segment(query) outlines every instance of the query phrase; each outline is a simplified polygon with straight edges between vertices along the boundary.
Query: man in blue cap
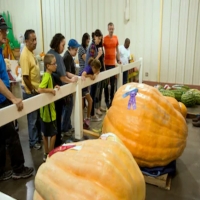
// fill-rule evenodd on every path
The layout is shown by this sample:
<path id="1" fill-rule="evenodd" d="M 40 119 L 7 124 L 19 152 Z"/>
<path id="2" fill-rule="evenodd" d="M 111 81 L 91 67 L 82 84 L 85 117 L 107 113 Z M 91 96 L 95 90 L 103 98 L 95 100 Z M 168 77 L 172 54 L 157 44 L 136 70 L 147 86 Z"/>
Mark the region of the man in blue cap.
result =
<path id="1" fill-rule="evenodd" d="M 76 69 L 74 59 L 73 57 L 75 57 L 78 51 L 78 49 L 80 46 L 80 44 L 74 39 L 70 39 L 68 43 L 68 49 L 65 53 L 63 59 L 65 65 L 66 71 L 66 75 L 68 78 L 72 78 L 76 73 Z M 73 129 L 71 123 L 71 117 L 73 106 L 73 94 L 69 95 L 65 98 L 66 100 L 66 104 L 63 110 L 62 122 L 62 126 L 61 128 L 63 133 L 68 136 L 71 136 L 73 132 Z"/>
<path id="2" fill-rule="evenodd" d="M 16 131 L 13 122 L 11 122 L 7 124 L 0 127 L 0 181 L 10 179 L 11 177 L 14 179 L 27 178 L 31 176 L 33 172 L 34 169 L 32 167 L 30 168 L 24 166 L 24 157 L 21 146 L 18 133 Z M 7 35 L 8 33 L 8 29 L 10 29 L 7 25 L 2 15 L 0 15 L 0 109 L 1 109 L 12 104 L 12 103 L 16 105 L 19 112 L 23 109 L 23 104 L 21 99 L 17 98 L 9 91 L 10 85 L 8 75 L 6 69 L 6 67 L 2 53 L 2 45 L 5 44 Z M 12 170 L 8 171 L 5 171 L 6 157 L 6 146 L 10 155 Z"/>

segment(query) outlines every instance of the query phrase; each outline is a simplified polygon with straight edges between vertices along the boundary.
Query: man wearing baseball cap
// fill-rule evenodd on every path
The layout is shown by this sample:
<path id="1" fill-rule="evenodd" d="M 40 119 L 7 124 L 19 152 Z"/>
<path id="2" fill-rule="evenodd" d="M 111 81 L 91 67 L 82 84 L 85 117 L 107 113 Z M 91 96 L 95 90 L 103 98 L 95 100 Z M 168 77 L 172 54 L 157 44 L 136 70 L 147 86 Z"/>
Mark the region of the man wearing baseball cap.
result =
<path id="1" fill-rule="evenodd" d="M 13 122 L 11 122 L 5 125 L 1 126 L 0 127 L 0 181 L 7 180 L 11 178 L 15 179 L 26 178 L 30 177 L 32 174 L 34 169 L 32 167 L 30 168 L 24 166 L 24 157 L 21 146 L 18 133 L 16 131 Z M 2 45 L 5 44 L 7 35 L 8 33 L 8 29 L 11 29 L 7 25 L 2 15 L 0 15 L 0 109 L 1 109 L 12 104 L 12 103 L 16 105 L 19 112 L 23 109 L 23 104 L 21 99 L 15 97 L 9 90 L 10 87 L 8 75 L 6 69 L 6 67 L 2 53 Z M 8 150 L 11 161 L 12 170 L 8 171 L 5 171 L 6 157 L 6 148 L 7 146 Z"/>
<path id="2" fill-rule="evenodd" d="M 71 77 L 76 76 L 76 69 L 74 59 L 73 57 L 75 57 L 78 51 L 78 49 L 80 46 L 80 44 L 74 39 L 70 39 L 68 43 L 68 49 L 65 53 L 63 59 L 65 66 L 66 72 L 66 76 L 69 78 L 73 78 Z M 71 123 L 71 117 L 73 106 L 73 94 L 69 95 L 65 98 L 66 100 L 66 104 L 64 108 L 63 109 L 62 125 L 61 129 L 64 134 L 68 136 L 71 136 L 73 132 L 73 129 Z"/>

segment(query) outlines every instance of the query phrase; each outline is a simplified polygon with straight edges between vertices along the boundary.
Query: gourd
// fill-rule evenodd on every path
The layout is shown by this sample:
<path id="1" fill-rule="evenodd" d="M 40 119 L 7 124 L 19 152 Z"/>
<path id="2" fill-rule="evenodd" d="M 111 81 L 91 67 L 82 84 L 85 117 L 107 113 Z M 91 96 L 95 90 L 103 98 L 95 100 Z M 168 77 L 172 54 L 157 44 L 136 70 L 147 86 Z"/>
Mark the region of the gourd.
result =
<path id="1" fill-rule="evenodd" d="M 172 97 L 164 96 L 165 98 L 166 99 L 170 102 L 177 111 L 181 113 L 181 109 L 179 103 L 176 99 Z"/>
<path id="2" fill-rule="evenodd" d="M 145 200 L 145 185 L 144 178 L 137 164 L 128 150 L 120 140 L 113 134 L 103 134 L 100 139 L 83 141 L 75 143 L 69 143 L 69 145 L 76 146 L 64 151 L 55 153 L 47 158 L 47 162 L 41 165 L 36 175 L 35 184 L 34 200 L 98 200 Z"/>
<path id="3" fill-rule="evenodd" d="M 187 115 L 187 109 L 185 105 L 181 102 L 178 102 L 180 107 L 181 113 L 182 114 L 185 119 Z"/>
<path id="4" fill-rule="evenodd" d="M 177 159 L 182 153 L 186 145 L 187 131 L 187 125 L 185 120 L 179 111 L 177 111 L 169 101 L 155 88 L 144 84 L 133 83 L 129 83 L 119 88 L 115 94 L 112 104 L 105 117 L 103 123 L 102 132 L 114 132 L 123 142 L 130 151 L 134 157 L 139 166 L 144 167 L 150 167 L 165 166 L 172 161 Z M 127 92 L 128 88 L 138 88 L 138 92 L 136 96 L 136 109 L 127 109 L 128 102 L 130 97 L 122 98 L 123 94 Z"/>

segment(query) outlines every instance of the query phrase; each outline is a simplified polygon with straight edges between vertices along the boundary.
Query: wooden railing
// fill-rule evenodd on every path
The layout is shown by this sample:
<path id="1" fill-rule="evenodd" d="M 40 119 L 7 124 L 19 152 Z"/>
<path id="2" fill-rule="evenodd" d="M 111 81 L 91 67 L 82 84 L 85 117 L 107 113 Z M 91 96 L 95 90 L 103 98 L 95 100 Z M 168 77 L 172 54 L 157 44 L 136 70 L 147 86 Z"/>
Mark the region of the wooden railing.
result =
<path id="1" fill-rule="evenodd" d="M 83 118 L 82 111 L 83 113 L 82 106 L 82 88 L 89 86 L 93 84 L 101 81 L 113 76 L 117 75 L 117 85 L 118 89 L 122 84 L 123 80 L 123 72 L 134 68 L 137 67 L 139 71 L 139 83 L 142 83 L 142 68 L 143 63 L 142 62 L 142 58 L 139 59 L 139 60 L 129 64 L 125 65 L 119 65 L 115 68 L 107 71 L 101 72 L 94 81 L 93 81 L 88 78 L 84 81 L 83 82 L 79 76 L 77 83 L 72 83 L 62 86 L 59 91 L 58 90 L 55 96 L 51 94 L 41 94 L 25 100 L 23 100 L 24 108 L 22 111 L 18 112 L 16 107 L 17 106 L 13 105 L 0 109 L 0 126 L 19 118 L 25 115 L 46 105 L 64 97 L 70 94 L 74 94 L 74 116 L 75 138 L 80 140 L 83 136 Z"/>

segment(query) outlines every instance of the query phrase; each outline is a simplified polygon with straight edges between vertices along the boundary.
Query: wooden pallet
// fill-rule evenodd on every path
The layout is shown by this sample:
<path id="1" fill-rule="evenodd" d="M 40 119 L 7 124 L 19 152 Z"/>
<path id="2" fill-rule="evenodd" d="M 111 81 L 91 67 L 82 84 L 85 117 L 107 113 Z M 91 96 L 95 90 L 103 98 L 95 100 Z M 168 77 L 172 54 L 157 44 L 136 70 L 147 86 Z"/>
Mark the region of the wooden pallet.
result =
<path id="1" fill-rule="evenodd" d="M 90 130 L 83 129 L 83 133 L 91 136 L 99 138 L 100 137 L 100 133 L 96 133 Z"/>
<path id="2" fill-rule="evenodd" d="M 153 177 L 149 176 L 143 174 L 144 178 L 146 183 L 157 186 L 164 189 L 169 190 L 170 190 L 171 186 L 171 182 L 172 178 L 169 174 L 162 175 L 157 177 Z"/>

